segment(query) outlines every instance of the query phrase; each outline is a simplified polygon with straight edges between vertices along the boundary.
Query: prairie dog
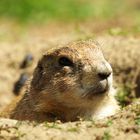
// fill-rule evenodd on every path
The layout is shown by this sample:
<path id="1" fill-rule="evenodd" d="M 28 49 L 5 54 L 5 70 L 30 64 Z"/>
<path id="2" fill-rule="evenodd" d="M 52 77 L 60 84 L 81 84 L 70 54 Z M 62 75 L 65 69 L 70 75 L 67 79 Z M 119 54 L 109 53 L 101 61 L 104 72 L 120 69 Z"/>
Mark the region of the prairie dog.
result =
<path id="1" fill-rule="evenodd" d="M 80 117 L 85 119 L 89 119 L 93 118 L 98 119 L 113 115 L 119 108 L 117 102 L 114 97 L 115 91 L 113 87 L 112 80 L 112 69 L 109 63 L 106 61 L 98 44 L 92 41 L 79 41 L 71 43 L 59 48 L 53 49 L 45 53 L 39 61 L 35 69 L 31 83 L 29 91 L 22 96 L 24 97 L 19 97 L 2 113 L 7 117 L 14 119 L 21 120 L 26 120 L 43 122 L 44 121 L 55 121 L 56 118 L 64 122 L 71 121 L 76 121 Z"/>

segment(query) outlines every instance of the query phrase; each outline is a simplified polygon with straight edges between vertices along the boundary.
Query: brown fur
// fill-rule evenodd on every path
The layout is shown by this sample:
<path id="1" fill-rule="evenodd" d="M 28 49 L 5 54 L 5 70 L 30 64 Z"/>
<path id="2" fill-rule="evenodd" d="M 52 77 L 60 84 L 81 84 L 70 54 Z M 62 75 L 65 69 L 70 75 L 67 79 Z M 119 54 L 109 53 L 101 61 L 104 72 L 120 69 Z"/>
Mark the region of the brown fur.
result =
<path id="1" fill-rule="evenodd" d="M 115 113 L 119 108 L 115 99 L 114 98 L 114 93 L 111 80 L 112 74 L 109 77 L 110 80 L 101 80 L 98 75 L 99 72 L 108 72 L 112 73 L 112 70 L 110 66 L 104 58 L 98 44 L 91 41 L 78 41 L 59 48 L 50 50 L 42 57 L 37 66 L 34 72 L 33 77 L 29 91 L 22 96 L 24 97 L 18 97 L 7 109 L 3 111 L 1 116 L 19 120 L 33 120 L 41 122 L 44 121 L 54 121 L 56 118 L 62 121 L 74 121 L 78 119 L 78 117 L 88 118 L 100 118 L 104 117 L 109 116 Z M 59 61 L 61 57 L 66 57 L 72 62 L 72 66 L 60 66 Z M 106 111 L 110 113 L 105 113 Z"/>

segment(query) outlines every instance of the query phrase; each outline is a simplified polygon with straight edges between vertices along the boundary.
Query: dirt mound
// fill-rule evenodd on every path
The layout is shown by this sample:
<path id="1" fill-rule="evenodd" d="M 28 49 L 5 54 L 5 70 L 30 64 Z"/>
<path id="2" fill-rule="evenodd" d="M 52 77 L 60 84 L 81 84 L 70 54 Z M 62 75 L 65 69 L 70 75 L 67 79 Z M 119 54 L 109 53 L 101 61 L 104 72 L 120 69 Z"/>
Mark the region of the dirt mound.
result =
<path id="1" fill-rule="evenodd" d="M 13 120 L 4 119 L 0 119 L 0 139 L 5 140 L 9 140 L 14 139 L 14 140 L 18 139 L 23 140 L 30 140 L 32 139 L 37 140 L 39 139 L 44 140 L 48 139 L 59 140 L 65 139 L 69 140 L 73 139 L 82 140 L 80 139 L 95 140 L 108 140 L 112 139 L 117 140 L 125 140 L 123 139 L 132 140 L 139 140 L 140 136 L 140 111 L 139 113 L 140 107 L 140 100 L 137 100 L 136 102 L 124 109 L 119 113 L 112 117 L 108 118 L 104 120 L 96 121 L 91 120 L 87 121 L 80 121 L 71 123 L 71 122 L 62 124 L 61 122 L 50 123 L 46 122 L 41 124 L 38 124 L 34 122 L 21 122 Z"/>

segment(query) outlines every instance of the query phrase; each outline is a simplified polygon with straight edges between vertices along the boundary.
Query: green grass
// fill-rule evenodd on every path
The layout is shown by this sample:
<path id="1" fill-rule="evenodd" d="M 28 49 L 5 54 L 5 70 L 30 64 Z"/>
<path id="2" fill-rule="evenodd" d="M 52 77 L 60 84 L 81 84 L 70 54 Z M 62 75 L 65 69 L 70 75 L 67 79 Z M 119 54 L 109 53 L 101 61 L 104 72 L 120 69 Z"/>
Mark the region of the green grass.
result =
<path id="1" fill-rule="evenodd" d="M 140 116 L 139 116 L 135 119 L 135 123 L 140 126 Z"/>
<path id="2" fill-rule="evenodd" d="M 52 129 L 61 129 L 56 122 L 50 123 L 46 122 L 44 123 L 46 127 L 46 128 L 50 129 L 54 128 Z"/>
<path id="3" fill-rule="evenodd" d="M 111 134 L 110 136 L 109 132 L 105 131 L 104 134 L 104 135 L 102 139 L 103 140 L 110 140 L 111 138 Z"/>
<path id="4" fill-rule="evenodd" d="M 131 15 L 136 21 L 140 21 L 140 16 L 138 16 L 140 13 L 139 8 L 137 8 L 138 4 L 136 4 L 132 5 L 128 2 L 124 0 L 115 0 L 117 1 L 109 0 L 97 0 L 99 1 L 93 0 L 56 0 L 58 1 L 50 0 L 4 0 L 0 0 L 0 16 L 3 17 L 15 19 L 23 22 L 32 21 L 42 21 L 55 20 L 70 21 L 77 20 L 75 21 L 90 19 L 99 19 L 97 18 L 106 19 L 113 18 L 116 16 L 122 15 L 122 13 L 125 14 Z"/>
<path id="5" fill-rule="evenodd" d="M 106 124 L 108 127 L 112 125 L 113 123 L 113 121 L 112 120 L 108 120 L 106 123 Z"/>
<path id="6" fill-rule="evenodd" d="M 71 127 L 73 128 L 68 128 L 67 131 L 70 132 L 79 132 L 79 128 L 77 127 Z"/>
<path id="7" fill-rule="evenodd" d="M 11 17 L 19 20 L 26 21 L 31 19 L 32 17 L 32 20 L 42 20 L 55 19 L 59 19 L 63 20 L 68 19 L 66 20 L 73 19 L 83 19 L 92 15 L 91 9 L 92 9 L 90 2 L 81 2 L 73 0 L 60 0 L 56 1 L 50 0 L 32 0 L 34 1 L 28 0 L 1 0 L 0 3 L 0 14 L 3 16 Z"/>
<path id="8" fill-rule="evenodd" d="M 122 87 L 121 89 L 120 87 L 117 93 L 116 98 L 121 106 L 123 107 L 131 103 L 129 102 L 133 102 L 130 100 L 133 100 L 129 97 L 131 94 L 131 89 L 130 89 L 127 87 Z"/>

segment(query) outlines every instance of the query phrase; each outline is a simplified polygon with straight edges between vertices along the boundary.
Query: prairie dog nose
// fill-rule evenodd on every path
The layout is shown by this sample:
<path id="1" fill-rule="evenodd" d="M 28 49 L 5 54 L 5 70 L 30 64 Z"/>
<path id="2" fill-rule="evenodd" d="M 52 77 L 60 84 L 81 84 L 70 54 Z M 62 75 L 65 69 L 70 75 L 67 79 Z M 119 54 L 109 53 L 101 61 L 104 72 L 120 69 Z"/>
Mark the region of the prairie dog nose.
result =
<path id="1" fill-rule="evenodd" d="M 110 76 L 111 72 L 101 72 L 99 73 L 98 74 L 99 78 L 102 80 L 106 79 Z"/>
<path id="2" fill-rule="evenodd" d="M 107 63 L 102 63 L 98 70 L 98 74 L 97 72 L 99 78 L 102 80 L 104 80 L 108 78 L 111 74 L 112 73 L 112 69 L 109 63 L 105 62 Z"/>

